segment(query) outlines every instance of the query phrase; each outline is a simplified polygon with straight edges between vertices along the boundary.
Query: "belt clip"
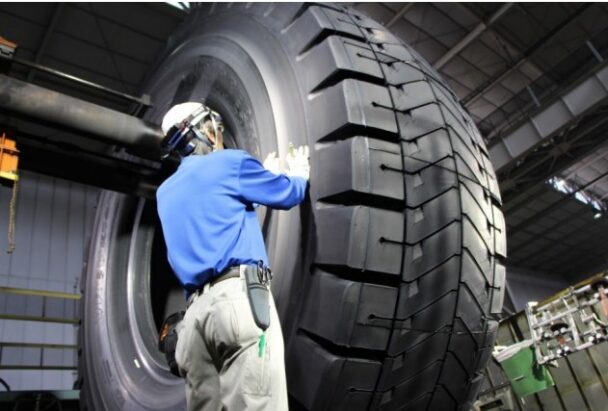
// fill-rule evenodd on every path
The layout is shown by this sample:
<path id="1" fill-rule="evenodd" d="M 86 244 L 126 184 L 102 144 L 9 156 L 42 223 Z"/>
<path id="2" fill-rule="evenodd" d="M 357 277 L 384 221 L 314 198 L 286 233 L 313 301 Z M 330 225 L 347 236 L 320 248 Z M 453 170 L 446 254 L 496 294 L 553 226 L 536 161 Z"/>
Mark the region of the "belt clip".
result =
<path id="1" fill-rule="evenodd" d="M 258 279 L 261 284 L 266 285 L 269 283 L 272 278 L 272 273 L 270 269 L 270 268 L 264 266 L 263 260 L 259 260 L 257 263 L 257 271 Z"/>

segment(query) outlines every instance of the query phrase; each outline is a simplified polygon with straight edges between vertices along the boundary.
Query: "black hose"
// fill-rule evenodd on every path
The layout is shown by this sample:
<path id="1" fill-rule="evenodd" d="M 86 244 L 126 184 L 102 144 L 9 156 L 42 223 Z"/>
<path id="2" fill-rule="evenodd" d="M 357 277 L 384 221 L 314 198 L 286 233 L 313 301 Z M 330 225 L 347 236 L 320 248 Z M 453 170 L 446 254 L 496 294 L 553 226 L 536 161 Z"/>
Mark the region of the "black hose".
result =
<path id="1" fill-rule="evenodd" d="M 125 147 L 131 152 L 145 157 L 158 159 L 159 153 L 159 145 L 163 135 L 159 127 L 138 118 L 95 104 L 0 74 L 0 108 L 13 115 L 73 132 L 94 139 Z"/>

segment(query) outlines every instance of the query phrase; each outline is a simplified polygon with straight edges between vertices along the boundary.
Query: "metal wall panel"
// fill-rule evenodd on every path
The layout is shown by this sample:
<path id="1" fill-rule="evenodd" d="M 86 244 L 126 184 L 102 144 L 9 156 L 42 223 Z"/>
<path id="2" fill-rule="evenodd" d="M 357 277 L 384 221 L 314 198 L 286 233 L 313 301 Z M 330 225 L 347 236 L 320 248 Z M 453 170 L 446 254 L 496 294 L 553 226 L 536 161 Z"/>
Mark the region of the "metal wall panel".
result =
<path id="1" fill-rule="evenodd" d="M 83 259 L 94 216 L 98 193 L 98 189 L 21 170 L 17 208 L 16 231 L 16 250 L 11 254 L 6 254 L 9 207 L 11 191 L 8 187 L 0 187 L 0 286 L 79 293 Z M 0 342 L 76 344 L 77 326 L 64 324 L 8 320 L 0 320 Z M 0 293 L 0 313 L 9 314 L 69 318 L 78 318 L 79 301 Z M 71 389 L 76 376 L 75 371 L 37 370 L 2 370 L 0 374 L 13 390 L 50 389 Z M 27 348 L 11 348 L 2 349 L 1 365 L 76 366 L 76 351 L 70 350 Z"/>

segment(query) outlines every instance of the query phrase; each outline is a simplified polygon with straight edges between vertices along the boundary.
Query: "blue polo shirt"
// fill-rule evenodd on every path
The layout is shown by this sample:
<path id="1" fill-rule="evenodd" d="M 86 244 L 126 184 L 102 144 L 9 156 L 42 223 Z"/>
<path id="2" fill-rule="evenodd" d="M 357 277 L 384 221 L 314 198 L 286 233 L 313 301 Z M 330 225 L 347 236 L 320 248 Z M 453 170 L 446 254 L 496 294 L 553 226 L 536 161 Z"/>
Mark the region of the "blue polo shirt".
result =
<path id="1" fill-rule="evenodd" d="M 176 172 L 159 187 L 157 193 L 157 207 L 168 252 L 169 263 L 188 294 L 229 267 L 242 264 L 255 264 L 261 260 L 268 266 L 268 259 L 260 226 L 253 204 L 261 204 L 276 209 L 288 209 L 304 201 L 308 181 L 302 178 L 275 174 L 265 169 L 260 162 L 242 150 L 225 149 L 205 155 L 192 155 L 183 159 Z"/>

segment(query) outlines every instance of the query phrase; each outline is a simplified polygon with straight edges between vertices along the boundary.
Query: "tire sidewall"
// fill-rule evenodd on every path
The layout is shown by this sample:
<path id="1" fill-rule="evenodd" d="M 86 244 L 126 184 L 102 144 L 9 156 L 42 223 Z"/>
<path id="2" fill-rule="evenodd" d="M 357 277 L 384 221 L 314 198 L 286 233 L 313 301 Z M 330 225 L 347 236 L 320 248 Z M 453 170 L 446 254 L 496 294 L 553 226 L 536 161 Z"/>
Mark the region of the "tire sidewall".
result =
<path id="1" fill-rule="evenodd" d="M 261 160 L 272 150 L 284 159 L 290 143 L 297 146 L 308 143 L 304 110 L 294 71 L 283 47 L 269 30 L 249 14 L 232 10 L 221 19 L 220 25 L 217 18 L 195 19 L 200 25 L 183 34 L 184 41 L 175 41 L 173 49 L 167 52 L 160 69 L 149 81 L 147 89 L 156 105 L 146 114 L 146 119 L 158 123 L 169 107 L 180 102 L 202 100 L 218 108 L 227 123 L 235 129 L 236 145 Z M 128 372 L 134 365 L 124 358 L 123 351 L 131 353 L 139 363 L 154 363 L 158 359 L 142 354 L 140 337 L 135 331 L 134 317 L 117 311 L 115 292 L 127 278 L 124 274 L 134 257 L 132 239 L 124 238 L 127 232 L 134 238 L 141 229 L 135 216 L 142 206 L 135 198 L 104 191 L 100 200 L 86 274 L 87 278 L 84 309 L 83 388 L 86 404 L 95 409 L 168 409 L 184 407 L 183 381 L 169 376 L 167 367 L 156 368 L 152 376 L 142 373 L 141 378 L 150 382 L 144 385 Z M 264 228 L 268 252 L 275 276 L 272 287 L 286 339 L 293 330 L 301 293 L 305 252 L 302 240 L 302 226 L 309 232 L 312 225 L 306 221 L 311 214 L 307 205 L 287 211 L 262 211 L 259 216 Z M 130 247 L 128 252 L 116 250 L 119 244 Z M 118 306 L 128 307 L 128 301 L 119 302 Z M 223 66 L 221 73 L 211 70 Z"/>

